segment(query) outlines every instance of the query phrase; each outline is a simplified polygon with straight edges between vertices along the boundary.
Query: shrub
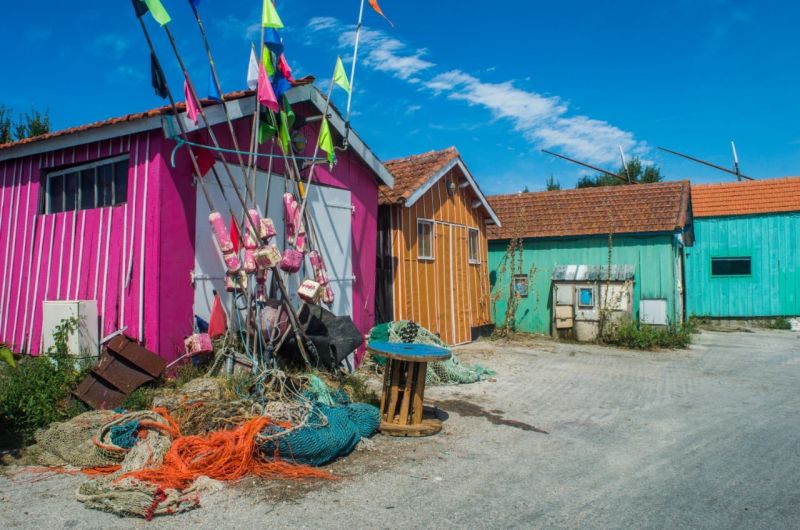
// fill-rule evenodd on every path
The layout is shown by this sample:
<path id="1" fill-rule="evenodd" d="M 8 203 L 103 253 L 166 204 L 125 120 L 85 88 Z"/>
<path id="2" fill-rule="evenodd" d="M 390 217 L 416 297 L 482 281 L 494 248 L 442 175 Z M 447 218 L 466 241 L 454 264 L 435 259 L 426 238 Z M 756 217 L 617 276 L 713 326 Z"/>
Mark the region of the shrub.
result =
<path id="1" fill-rule="evenodd" d="M 649 350 L 658 348 L 673 349 L 686 348 L 692 341 L 692 334 L 695 330 L 693 322 L 679 325 L 671 324 L 665 327 L 652 326 L 638 323 L 626 319 L 608 326 L 608 330 L 601 339 L 602 342 L 632 349 Z"/>
<path id="2" fill-rule="evenodd" d="M 779 317 L 767 321 L 763 323 L 763 327 L 768 329 L 781 330 L 792 330 L 791 322 L 787 319 L 783 317 Z"/>
<path id="3" fill-rule="evenodd" d="M 14 367 L 5 363 L 0 363 L 0 432 L 3 438 L 0 443 L 11 444 L 28 443 L 36 429 L 44 427 L 53 422 L 65 420 L 82 412 L 84 408 L 80 403 L 70 397 L 70 393 L 89 368 L 81 365 L 78 359 L 67 354 L 66 342 L 69 336 L 77 327 L 78 319 L 70 319 L 61 322 L 56 328 L 54 335 L 55 343 L 46 354 L 38 356 L 24 356 Z"/>

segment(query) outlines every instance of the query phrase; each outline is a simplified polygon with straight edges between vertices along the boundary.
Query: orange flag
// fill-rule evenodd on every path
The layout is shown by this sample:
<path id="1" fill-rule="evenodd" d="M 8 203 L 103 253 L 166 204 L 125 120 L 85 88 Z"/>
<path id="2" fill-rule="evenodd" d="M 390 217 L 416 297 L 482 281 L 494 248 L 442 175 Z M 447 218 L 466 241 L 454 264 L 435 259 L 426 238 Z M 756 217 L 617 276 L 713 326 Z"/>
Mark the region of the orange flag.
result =
<path id="1" fill-rule="evenodd" d="M 389 24 L 393 27 L 395 26 L 394 25 L 383 12 L 380 6 L 379 5 L 377 0 L 369 0 L 369 2 L 372 8 L 380 15 L 389 22 Z"/>

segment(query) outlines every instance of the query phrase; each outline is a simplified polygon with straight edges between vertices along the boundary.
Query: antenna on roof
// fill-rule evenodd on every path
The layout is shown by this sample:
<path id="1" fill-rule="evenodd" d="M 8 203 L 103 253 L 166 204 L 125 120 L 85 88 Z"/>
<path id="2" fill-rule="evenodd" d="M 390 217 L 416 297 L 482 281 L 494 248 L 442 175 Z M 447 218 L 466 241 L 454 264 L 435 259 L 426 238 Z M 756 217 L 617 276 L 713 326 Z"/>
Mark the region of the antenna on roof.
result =
<path id="1" fill-rule="evenodd" d="M 734 141 L 731 141 L 731 146 L 733 155 L 734 165 L 734 169 L 737 177 L 737 181 L 741 181 L 741 176 L 739 163 L 738 156 L 735 145 Z"/>
<path id="2" fill-rule="evenodd" d="M 566 156 L 543 149 L 541 150 L 545 153 L 568 161 L 588 168 L 602 173 L 606 175 L 611 176 L 620 180 L 626 183 L 630 182 L 620 175 L 595 166 L 570 158 Z"/>
<path id="3" fill-rule="evenodd" d="M 738 179 L 756 180 L 755 179 L 740 173 L 738 169 L 738 158 L 735 154 L 735 146 L 734 149 L 734 153 L 736 164 L 736 169 L 732 170 L 706 161 L 675 151 L 662 147 L 658 147 L 658 149 L 693 161 L 719 170 L 737 176 Z"/>
<path id="4" fill-rule="evenodd" d="M 619 145 L 619 149 L 622 163 L 624 170 L 626 176 L 629 184 L 633 183 L 632 182 L 630 174 L 627 163 L 625 157 L 624 151 L 621 145 Z"/>

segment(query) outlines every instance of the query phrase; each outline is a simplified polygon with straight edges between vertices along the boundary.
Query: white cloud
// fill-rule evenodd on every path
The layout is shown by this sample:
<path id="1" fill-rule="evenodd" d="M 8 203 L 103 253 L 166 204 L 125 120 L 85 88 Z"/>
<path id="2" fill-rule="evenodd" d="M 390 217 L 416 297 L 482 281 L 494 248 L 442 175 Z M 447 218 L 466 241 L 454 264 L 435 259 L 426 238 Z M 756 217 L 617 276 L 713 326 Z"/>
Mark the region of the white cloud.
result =
<path id="1" fill-rule="evenodd" d="M 649 149 L 646 143 L 637 140 L 631 132 L 625 131 L 607 122 L 580 115 L 570 115 L 568 104 L 560 98 L 518 88 L 513 81 L 486 82 L 457 68 L 437 73 L 437 64 L 427 59 L 426 49 L 412 49 L 401 41 L 379 30 L 364 28 L 361 34 L 361 51 L 364 65 L 378 71 L 384 72 L 432 93 L 488 110 L 494 119 L 507 121 L 534 147 L 560 150 L 567 154 L 591 163 L 604 164 L 617 163 L 619 145 L 633 156 L 644 154 Z M 338 46 L 344 49 L 352 48 L 355 40 L 355 27 L 344 26 L 333 17 L 317 17 L 310 21 L 307 28 L 311 33 L 338 34 Z"/>
<path id="2" fill-rule="evenodd" d="M 108 56 L 114 59 L 120 59 L 130 46 L 130 42 L 124 36 L 117 34 L 104 34 L 94 38 L 93 50 L 98 54 L 102 56 Z"/>
<path id="3" fill-rule="evenodd" d="M 229 14 L 225 17 L 217 20 L 215 23 L 220 30 L 222 31 L 226 38 L 233 38 L 238 37 L 244 40 L 253 40 L 259 37 L 261 26 L 258 21 L 254 22 L 251 20 L 244 20 L 234 15 Z"/>

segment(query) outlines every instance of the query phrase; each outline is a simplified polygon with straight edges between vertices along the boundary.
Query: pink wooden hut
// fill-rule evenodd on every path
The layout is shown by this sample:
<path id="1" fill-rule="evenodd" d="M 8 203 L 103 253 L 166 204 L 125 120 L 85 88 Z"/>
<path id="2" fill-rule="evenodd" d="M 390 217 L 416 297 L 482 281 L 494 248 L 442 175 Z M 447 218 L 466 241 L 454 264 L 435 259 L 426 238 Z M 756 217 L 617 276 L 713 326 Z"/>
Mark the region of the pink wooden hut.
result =
<path id="1" fill-rule="evenodd" d="M 170 109 L 161 108 L 73 128 L 0 146 L 0 340 L 18 352 L 42 352 L 44 302 L 55 300 L 95 300 L 100 338 L 122 329 L 169 361 L 183 353 L 183 338 L 192 333 L 194 316 L 208 317 L 212 289 L 224 293 L 222 278 L 224 269 L 208 228 L 208 207 L 193 179 L 186 147 L 178 149 L 169 134 L 176 129 Z M 336 300 L 333 312 L 350 315 L 363 334 L 373 325 L 378 185 L 392 185 L 392 176 L 353 130 L 348 133 L 349 149 L 337 153 L 338 162 L 331 171 L 326 164 L 318 165 L 309 195 L 312 217 L 317 220 Z M 303 126 L 297 131 L 307 141 L 298 156 L 311 156 L 317 138 L 324 98 L 314 87 L 297 87 L 287 94 Z M 267 157 L 260 158 L 256 189 L 281 233 L 282 160 L 274 161 L 269 200 L 266 196 Z M 240 146 L 248 146 L 255 102 L 251 92 L 228 95 L 227 105 Z M 224 149 L 233 147 L 221 105 L 209 103 L 205 110 Z M 341 145 L 346 123 L 333 107 L 328 116 L 337 145 Z M 210 185 L 218 209 L 228 218 L 218 186 Z M 190 132 L 200 128 L 181 115 Z M 202 131 L 196 132 L 192 140 L 205 143 Z M 216 154 L 234 162 L 233 154 Z M 236 216 L 242 209 L 234 202 Z"/>

